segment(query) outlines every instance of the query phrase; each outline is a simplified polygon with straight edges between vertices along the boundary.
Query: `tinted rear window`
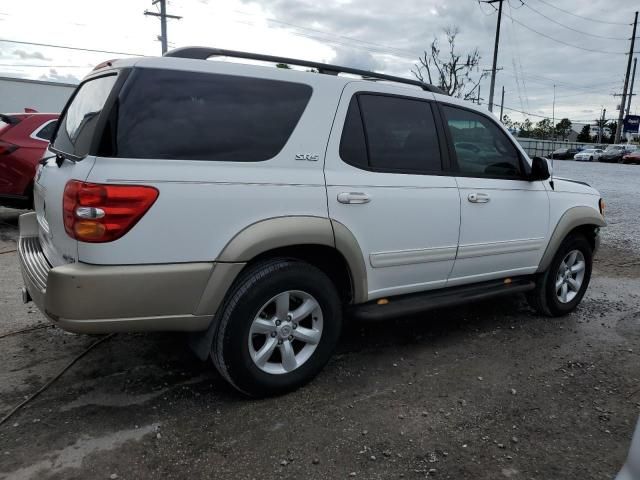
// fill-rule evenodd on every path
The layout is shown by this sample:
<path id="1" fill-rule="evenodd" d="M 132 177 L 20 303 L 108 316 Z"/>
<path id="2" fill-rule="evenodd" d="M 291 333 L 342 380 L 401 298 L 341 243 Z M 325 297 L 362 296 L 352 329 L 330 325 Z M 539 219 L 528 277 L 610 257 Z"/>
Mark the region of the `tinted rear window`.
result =
<path id="1" fill-rule="evenodd" d="M 308 102 L 312 92 L 311 86 L 296 83 L 217 74 L 153 69 L 138 69 L 120 94 L 117 134 L 117 156 L 133 158 L 208 160 L 250 162 L 267 160 L 277 155 L 290 137 Z"/>
<path id="2" fill-rule="evenodd" d="M 87 155 L 91 146 L 99 116 L 117 78 L 115 74 L 90 80 L 82 84 L 75 94 L 72 101 L 62 119 L 53 144 L 56 149 L 66 153 L 80 157 Z"/>

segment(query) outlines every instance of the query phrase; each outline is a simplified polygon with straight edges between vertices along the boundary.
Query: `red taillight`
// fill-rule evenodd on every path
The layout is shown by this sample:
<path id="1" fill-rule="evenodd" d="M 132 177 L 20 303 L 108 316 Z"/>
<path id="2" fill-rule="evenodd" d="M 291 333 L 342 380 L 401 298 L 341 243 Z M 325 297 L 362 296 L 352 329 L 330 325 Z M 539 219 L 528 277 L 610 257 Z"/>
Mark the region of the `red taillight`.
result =
<path id="1" fill-rule="evenodd" d="M 159 193 L 157 189 L 149 186 L 129 185 L 116 185 L 87 183 L 76 180 L 70 180 L 65 187 L 63 199 L 63 215 L 65 230 L 71 237 L 84 242 L 98 243 L 113 241 L 123 236 L 137 223 L 153 204 L 157 198 Z"/>
<path id="2" fill-rule="evenodd" d="M 7 142 L 1 141 L 0 142 L 0 155 L 7 155 L 12 153 L 19 148 L 18 146 Z"/>

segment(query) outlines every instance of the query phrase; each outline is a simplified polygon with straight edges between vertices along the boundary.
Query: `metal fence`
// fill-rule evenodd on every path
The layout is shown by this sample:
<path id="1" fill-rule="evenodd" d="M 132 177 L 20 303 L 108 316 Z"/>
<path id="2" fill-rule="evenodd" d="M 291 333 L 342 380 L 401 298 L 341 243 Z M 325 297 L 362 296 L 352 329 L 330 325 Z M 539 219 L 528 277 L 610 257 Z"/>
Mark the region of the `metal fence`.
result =
<path id="1" fill-rule="evenodd" d="M 604 145 L 579 142 L 568 142 L 560 140 L 553 141 L 551 140 L 543 140 L 527 138 L 521 138 L 517 137 L 516 139 L 527 153 L 531 157 L 537 156 L 544 157 L 549 157 L 553 151 L 559 148 L 604 148 Z"/>

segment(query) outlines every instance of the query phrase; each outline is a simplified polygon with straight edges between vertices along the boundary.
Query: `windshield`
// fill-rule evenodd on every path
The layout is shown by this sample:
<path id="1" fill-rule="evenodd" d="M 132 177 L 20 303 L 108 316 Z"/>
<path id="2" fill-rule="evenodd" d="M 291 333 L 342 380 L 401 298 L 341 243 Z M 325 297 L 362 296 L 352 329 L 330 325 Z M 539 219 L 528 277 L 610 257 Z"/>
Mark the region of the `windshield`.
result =
<path id="1" fill-rule="evenodd" d="M 586 150 L 582 150 L 581 153 L 593 153 L 597 150 L 593 149 L 584 149 Z"/>
<path id="2" fill-rule="evenodd" d="M 81 158 L 88 154 L 94 136 L 97 120 L 117 78 L 116 74 L 90 80 L 82 84 L 77 91 L 61 120 L 53 145 L 56 150 Z"/>
<path id="3" fill-rule="evenodd" d="M 619 146 L 610 146 L 606 148 L 606 151 L 612 152 L 610 151 L 616 151 L 623 150 L 623 147 Z"/>

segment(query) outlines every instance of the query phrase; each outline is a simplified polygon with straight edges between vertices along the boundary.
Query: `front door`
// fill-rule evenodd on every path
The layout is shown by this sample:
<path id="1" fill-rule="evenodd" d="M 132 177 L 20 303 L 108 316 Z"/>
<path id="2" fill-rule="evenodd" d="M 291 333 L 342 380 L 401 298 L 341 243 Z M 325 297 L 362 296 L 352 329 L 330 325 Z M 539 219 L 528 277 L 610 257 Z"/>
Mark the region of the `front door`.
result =
<path id="1" fill-rule="evenodd" d="M 527 181 L 527 165 L 522 153 L 516 147 L 511 139 L 493 119 L 474 111 L 451 105 L 442 105 L 441 108 L 454 154 L 453 163 L 461 199 L 461 222 L 459 248 L 449 285 L 454 285 L 532 273 L 536 271 L 545 247 L 548 234 L 549 212 L 549 198 L 542 181 Z"/>
<path id="2" fill-rule="evenodd" d="M 455 179 L 443 174 L 443 159 L 446 155 L 441 128 L 435 121 L 435 110 L 432 94 L 424 93 L 425 99 L 408 98 L 393 94 L 393 86 L 371 85 L 366 92 L 358 92 L 355 84 L 349 84 L 344 90 L 327 151 L 325 170 L 330 218 L 345 225 L 357 239 L 366 263 L 369 299 L 430 289 L 445 286 L 455 258 L 459 231 L 460 201 Z"/>

